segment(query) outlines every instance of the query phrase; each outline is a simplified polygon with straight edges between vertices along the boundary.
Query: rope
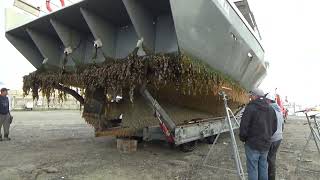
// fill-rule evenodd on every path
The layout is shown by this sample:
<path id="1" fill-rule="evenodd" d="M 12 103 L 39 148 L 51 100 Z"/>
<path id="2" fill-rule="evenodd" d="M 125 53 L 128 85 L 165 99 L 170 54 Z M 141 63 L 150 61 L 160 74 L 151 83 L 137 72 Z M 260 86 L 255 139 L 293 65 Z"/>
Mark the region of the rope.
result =
<path id="1" fill-rule="evenodd" d="M 92 58 L 92 59 L 95 64 L 96 57 L 97 59 L 98 48 L 95 48 L 95 50 L 94 54 Z"/>

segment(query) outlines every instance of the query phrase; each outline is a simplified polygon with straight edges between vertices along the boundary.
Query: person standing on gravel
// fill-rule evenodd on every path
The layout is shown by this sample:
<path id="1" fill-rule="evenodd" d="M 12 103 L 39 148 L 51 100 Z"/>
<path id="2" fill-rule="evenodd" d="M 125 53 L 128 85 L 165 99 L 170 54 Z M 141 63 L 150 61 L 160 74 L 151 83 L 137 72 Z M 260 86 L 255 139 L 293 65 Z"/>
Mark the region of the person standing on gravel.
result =
<path id="1" fill-rule="evenodd" d="M 276 114 L 272 108 L 266 101 L 264 95 L 265 95 L 261 89 L 255 89 L 250 92 L 250 98 L 251 100 L 246 107 L 241 119 L 240 128 L 240 134 L 239 136 L 241 141 L 245 142 L 245 151 L 247 162 L 247 166 L 248 180 L 268 180 L 268 166 L 267 157 L 271 144 L 271 136 L 276 132 L 277 128 L 277 119 Z"/>
<path id="2" fill-rule="evenodd" d="M 6 88 L 2 88 L 0 91 L 1 91 L 0 98 L 0 141 L 5 140 L 10 140 L 9 135 L 9 131 L 10 125 L 12 121 L 12 117 L 9 110 L 9 101 L 7 96 L 8 94 L 8 90 L 10 90 Z M 3 126 L 4 132 L 4 139 L 2 139 L 1 129 Z"/>
<path id="3" fill-rule="evenodd" d="M 270 93 L 269 92 L 266 96 L 266 99 L 267 101 L 274 110 L 276 114 L 277 118 L 277 130 L 273 135 L 271 138 L 271 142 L 272 142 L 271 146 L 269 150 L 267 159 L 268 161 L 268 174 L 269 180 L 275 180 L 276 178 L 276 154 L 278 150 L 280 145 L 283 138 L 283 131 L 284 117 L 279 106 L 278 105 L 275 100 L 276 99 L 275 96 Z"/>

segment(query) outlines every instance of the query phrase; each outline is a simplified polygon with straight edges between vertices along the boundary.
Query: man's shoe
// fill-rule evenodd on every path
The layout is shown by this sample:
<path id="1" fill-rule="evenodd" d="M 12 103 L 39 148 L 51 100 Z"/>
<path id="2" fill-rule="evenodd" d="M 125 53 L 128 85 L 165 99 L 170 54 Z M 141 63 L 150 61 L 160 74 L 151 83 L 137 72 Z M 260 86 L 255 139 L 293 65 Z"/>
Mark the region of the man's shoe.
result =
<path id="1" fill-rule="evenodd" d="M 0 137 L 0 141 L 3 141 L 2 137 Z"/>
<path id="2" fill-rule="evenodd" d="M 10 141 L 11 139 L 12 138 L 6 137 L 4 137 L 3 141 Z"/>

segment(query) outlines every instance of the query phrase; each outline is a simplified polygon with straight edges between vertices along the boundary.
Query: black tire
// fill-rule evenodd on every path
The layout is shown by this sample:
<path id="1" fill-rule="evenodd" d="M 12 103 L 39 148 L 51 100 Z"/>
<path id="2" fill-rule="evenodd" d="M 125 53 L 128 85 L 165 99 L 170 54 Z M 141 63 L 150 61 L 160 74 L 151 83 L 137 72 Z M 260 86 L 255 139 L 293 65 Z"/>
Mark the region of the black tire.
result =
<path id="1" fill-rule="evenodd" d="M 135 136 L 134 135 L 133 139 L 137 140 L 137 143 L 142 143 L 143 141 L 143 137 Z"/>
<path id="2" fill-rule="evenodd" d="M 172 150 L 176 148 L 176 145 L 173 143 L 168 142 L 167 144 L 170 149 Z"/>
<path id="3" fill-rule="evenodd" d="M 188 142 L 180 145 L 180 150 L 183 152 L 191 152 L 196 149 L 197 143 L 197 141 L 190 141 L 192 142 Z"/>
<path id="4" fill-rule="evenodd" d="M 207 143 L 209 144 L 213 144 L 217 136 L 218 135 L 212 135 L 214 136 L 210 136 L 205 138 Z"/>

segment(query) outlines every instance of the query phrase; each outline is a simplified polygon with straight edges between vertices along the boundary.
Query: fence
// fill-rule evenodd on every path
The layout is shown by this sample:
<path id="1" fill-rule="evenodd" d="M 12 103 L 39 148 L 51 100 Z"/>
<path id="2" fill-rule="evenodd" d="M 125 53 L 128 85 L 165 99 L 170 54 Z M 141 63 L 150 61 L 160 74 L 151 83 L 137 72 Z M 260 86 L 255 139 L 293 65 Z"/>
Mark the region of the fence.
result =
<path id="1" fill-rule="evenodd" d="M 18 90 L 10 90 L 9 92 L 9 96 L 10 106 L 11 110 L 50 110 L 59 109 L 72 110 L 76 110 L 80 109 L 80 103 L 70 95 L 67 95 L 65 100 L 62 102 L 59 101 L 57 97 L 51 97 L 49 103 L 45 97 L 39 96 L 39 100 L 33 100 L 32 96 L 29 95 L 25 97 L 23 97 L 23 92 Z"/>

